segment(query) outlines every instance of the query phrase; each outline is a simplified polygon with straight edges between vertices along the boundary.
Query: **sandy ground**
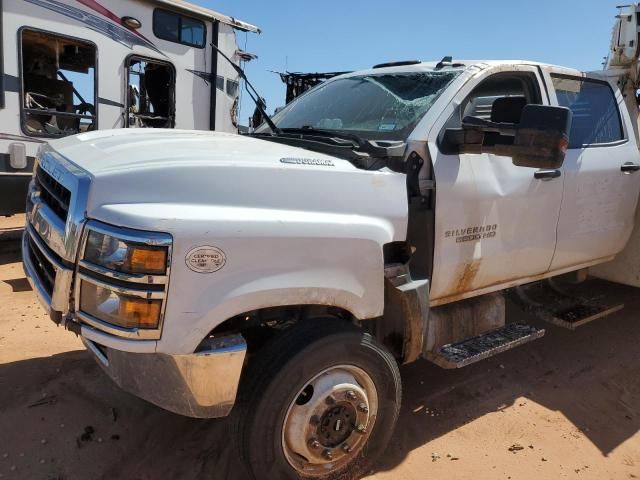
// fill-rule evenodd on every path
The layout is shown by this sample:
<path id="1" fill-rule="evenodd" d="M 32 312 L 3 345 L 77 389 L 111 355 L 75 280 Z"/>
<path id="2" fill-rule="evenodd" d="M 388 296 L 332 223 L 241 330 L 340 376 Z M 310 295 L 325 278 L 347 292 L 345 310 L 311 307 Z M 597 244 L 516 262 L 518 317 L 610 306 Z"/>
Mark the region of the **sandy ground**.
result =
<path id="1" fill-rule="evenodd" d="M 373 480 L 475 479 L 577 479 L 620 480 L 640 477 L 640 324 L 637 319 L 640 297 L 629 299 L 625 311 L 572 332 L 549 326 L 545 338 L 459 371 L 444 371 L 424 361 L 402 368 L 405 395 L 402 413 L 393 442 L 368 479 Z M 0 477 L 4 479 L 140 479 L 219 479 L 248 480 L 231 447 L 227 420 L 199 421 L 173 415 L 119 390 L 105 377 L 74 335 L 57 327 L 44 315 L 24 277 L 17 253 L 5 251 L 0 254 Z"/>
<path id="2" fill-rule="evenodd" d="M 14 240 L 18 240 L 23 230 L 25 223 L 25 214 L 21 214 L 8 217 L 0 217 L 0 241 Z"/>

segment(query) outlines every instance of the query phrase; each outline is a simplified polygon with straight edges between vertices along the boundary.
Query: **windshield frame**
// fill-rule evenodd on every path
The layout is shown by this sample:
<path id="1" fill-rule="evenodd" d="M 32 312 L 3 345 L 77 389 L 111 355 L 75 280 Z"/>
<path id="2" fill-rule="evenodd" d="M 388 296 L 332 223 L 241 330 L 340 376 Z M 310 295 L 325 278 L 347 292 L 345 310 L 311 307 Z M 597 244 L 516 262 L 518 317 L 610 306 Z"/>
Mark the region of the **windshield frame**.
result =
<path id="1" fill-rule="evenodd" d="M 335 77 L 318 84 L 288 104 L 270 118 L 277 127 L 285 129 L 289 127 L 281 127 L 279 123 L 285 115 L 301 101 L 334 83 L 348 79 L 363 79 L 370 77 L 396 75 L 408 75 L 433 74 L 438 75 L 451 74 L 450 80 L 438 90 L 431 99 L 429 106 L 409 123 L 401 129 L 389 131 L 379 130 L 334 129 L 322 127 L 321 130 L 332 131 L 338 134 L 348 134 L 360 137 L 366 140 L 381 141 L 406 141 L 425 116 L 433 107 L 442 96 L 460 76 L 466 68 L 460 68 L 441 70 L 422 66 L 421 68 L 405 69 L 400 70 L 396 69 L 366 70 L 353 72 Z M 255 129 L 255 133 L 268 133 L 272 130 L 264 123 Z M 313 127 L 308 131 L 313 133 Z"/>

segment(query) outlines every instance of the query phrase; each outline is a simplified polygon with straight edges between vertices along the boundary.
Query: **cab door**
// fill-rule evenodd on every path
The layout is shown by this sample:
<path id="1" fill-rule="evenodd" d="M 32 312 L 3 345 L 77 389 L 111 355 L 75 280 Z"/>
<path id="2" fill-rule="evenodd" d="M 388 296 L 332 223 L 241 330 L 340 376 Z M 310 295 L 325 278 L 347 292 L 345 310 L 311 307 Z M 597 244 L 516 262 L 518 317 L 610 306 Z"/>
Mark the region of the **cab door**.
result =
<path id="1" fill-rule="evenodd" d="M 629 238 L 634 224 L 634 216 L 640 190 L 640 157 L 632 129 L 626 130 L 624 125 L 631 125 L 629 115 L 620 91 L 605 80 L 588 76 L 576 76 L 559 69 L 549 69 L 545 74 L 551 87 L 552 102 L 570 108 L 573 113 L 569 147 L 563 164 L 564 176 L 564 191 L 557 232 L 557 244 L 551 267 L 555 270 L 603 261 L 621 251 Z"/>
<path id="2" fill-rule="evenodd" d="M 434 265 L 430 296 L 432 305 L 437 305 L 503 288 L 507 285 L 548 271 L 553 257 L 563 184 L 562 171 L 543 171 L 533 168 L 514 166 L 511 158 L 492 154 L 469 154 L 449 155 L 442 153 L 440 146 L 443 133 L 446 128 L 460 126 L 462 117 L 469 115 L 501 122 L 518 123 L 523 106 L 528 103 L 550 104 L 538 67 L 525 65 L 511 65 L 506 70 L 504 66 L 480 71 L 465 84 L 435 124 L 428 137 L 428 147 L 433 164 L 436 187 L 436 197 Z"/>

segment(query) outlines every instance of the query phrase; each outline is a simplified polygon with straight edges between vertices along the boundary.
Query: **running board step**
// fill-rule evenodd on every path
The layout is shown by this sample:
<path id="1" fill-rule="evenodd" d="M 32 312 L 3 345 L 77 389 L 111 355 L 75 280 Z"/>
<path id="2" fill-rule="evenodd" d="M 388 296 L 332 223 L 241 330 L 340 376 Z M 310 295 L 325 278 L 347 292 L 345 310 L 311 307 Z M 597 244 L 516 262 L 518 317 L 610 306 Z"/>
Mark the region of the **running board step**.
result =
<path id="1" fill-rule="evenodd" d="M 578 305 L 564 310 L 558 311 L 544 319 L 545 321 L 567 329 L 574 330 L 580 326 L 590 322 L 610 315 L 624 308 L 624 305 L 617 305 L 609 307 L 602 305 Z"/>
<path id="2" fill-rule="evenodd" d="M 624 303 L 615 302 L 602 302 L 604 295 L 591 287 L 590 281 L 572 288 L 561 287 L 552 281 L 548 281 L 514 288 L 514 300 L 538 319 L 568 329 L 573 330 L 585 324 L 612 314 L 624 308 Z"/>
<path id="3" fill-rule="evenodd" d="M 545 329 L 539 329 L 533 326 L 521 323 L 512 323 L 498 329 L 492 330 L 481 335 L 469 338 L 457 343 L 445 345 L 434 351 L 427 353 L 427 359 L 443 368 L 451 369 L 464 367 L 536 339 L 543 337 Z"/>

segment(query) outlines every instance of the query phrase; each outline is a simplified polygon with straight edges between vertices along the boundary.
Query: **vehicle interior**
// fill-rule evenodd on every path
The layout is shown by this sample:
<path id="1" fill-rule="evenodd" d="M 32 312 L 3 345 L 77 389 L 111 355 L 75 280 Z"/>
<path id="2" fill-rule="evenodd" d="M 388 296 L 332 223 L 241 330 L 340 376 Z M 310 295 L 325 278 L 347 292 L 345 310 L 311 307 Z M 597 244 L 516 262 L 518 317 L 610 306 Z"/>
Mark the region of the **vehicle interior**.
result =
<path id="1" fill-rule="evenodd" d="M 22 112 L 22 128 L 28 135 L 55 137 L 69 135 L 96 129 L 95 96 L 95 81 L 96 49 L 94 45 L 87 42 L 45 32 L 24 29 L 21 36 Z"/>
<path id="2" fill-rule="evenodd" d="M 470 116 L 501 123 L 519 123 L 522 110 L 526 104 L 541 104 L 540 94 L 534 78 L 530 75 L 498 74 L 488 78 L 475 88 L 454 114 L 453 118 L 460 126 L 464 117 Z M 456 126 L 452 124 L 450 128 Z"/>
<path id="3" fill-rule="evenodd" d="M 502 73 L 493 75 L 482 82 L 474 89 L 453 113 L 440 133 L 438 144 L 442 144 L 445 130 L 451 128 L 461 128 L 464 117 L 472 117 L 491 122 L 519 124 L 524 107 L 528 104 L 541 104 L 541 96 L 535 77 L 531 74 Z M 486 133 L 484 140 L 484 145 L 488 146 L 500 144 L 508 144 L 513 143 L 513 137 L 506 136 L 495 133 Z"/>

